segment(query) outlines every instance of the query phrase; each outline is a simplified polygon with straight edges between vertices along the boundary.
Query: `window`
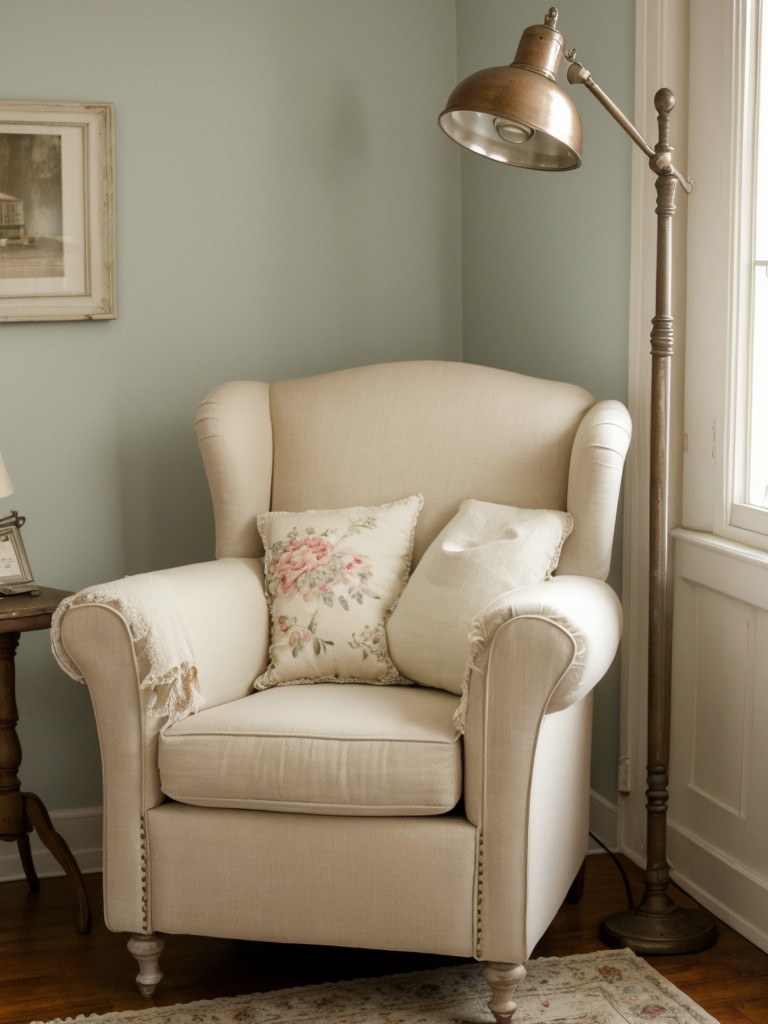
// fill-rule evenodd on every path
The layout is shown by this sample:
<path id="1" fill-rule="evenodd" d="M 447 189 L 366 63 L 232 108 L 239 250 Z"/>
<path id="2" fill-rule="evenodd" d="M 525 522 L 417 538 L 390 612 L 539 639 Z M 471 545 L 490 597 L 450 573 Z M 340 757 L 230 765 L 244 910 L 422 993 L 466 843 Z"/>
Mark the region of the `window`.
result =
<path id="1" fill-rule="evenodd" d="M 756 127 L 754 205 L 754 240 L 751 277 L 753 314 L 749 332 L 751 356 L 749 371 L 750 383 L 750 408 L 748 416 L 748 452 L 746 500 L 750 505 L 768 508 L 768 17 L 761 17 L 755 32 L 758 43 L 755 78 L 757 83 L 756 108 L 754 122 Z M 759 17 L 762 13 L 763 3 L 759 3 L 757 13 Z"/>
<path id="2" fill-rule="evenodd" d="M 689 209 L 685 438 L 686 442 L 683 509 L 684 525 L 768 550 L 768 0 L 698 0 L 691 7 L 689 170 L 695 181 Z"/>

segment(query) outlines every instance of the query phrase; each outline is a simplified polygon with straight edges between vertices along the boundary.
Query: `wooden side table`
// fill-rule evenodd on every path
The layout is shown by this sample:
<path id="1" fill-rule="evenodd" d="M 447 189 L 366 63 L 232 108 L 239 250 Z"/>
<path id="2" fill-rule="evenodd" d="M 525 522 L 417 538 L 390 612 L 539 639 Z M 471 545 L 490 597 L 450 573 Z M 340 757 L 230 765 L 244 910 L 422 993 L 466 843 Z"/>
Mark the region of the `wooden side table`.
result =
<path id="1" fill-rule="evenodd" d="M 16 841 L 27 881 L 32 892 L 39 892 L 40 885 L 31 855 L 29 834 L 34 827 L 42 841 L 64 870 L 75 890 L 78 900 L 78 932 L 87 933 L 91 926 L 91 914 L 81 872 L 66 842 L 54 828 L 45 806 L 36 794 L 22 793 L 18 773 L 21 760 L 21 746 L 16 730 L 18 715 L 15 693 L 15 655 L 22 632 L 50 628 L 53 613 L 61 600 L 68 596 L 70 592 L 41 587 L 38 595 L 23 595 L 0 598 L 0 841 Z"/>

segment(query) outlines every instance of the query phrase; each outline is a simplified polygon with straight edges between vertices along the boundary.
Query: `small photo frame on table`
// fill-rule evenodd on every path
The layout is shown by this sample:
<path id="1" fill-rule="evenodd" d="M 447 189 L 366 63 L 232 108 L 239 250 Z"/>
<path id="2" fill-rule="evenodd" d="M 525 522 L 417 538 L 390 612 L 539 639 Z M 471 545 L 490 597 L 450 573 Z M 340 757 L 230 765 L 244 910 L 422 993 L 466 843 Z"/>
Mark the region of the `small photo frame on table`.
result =
<path id="1" fill-rule="evenodd" d="M 79 103 L 0 101 L 0 321 L 35 321 L 109 319 L 116 317 L 114 183 L 114 106 L 107 103 Z"/>
<path id="2" fill-rule="evenodd" d="M 20 531 L 25 519 L 13 511 L 10 515 L 0 519 L 0 597 L 18 594 L 39 593 L 39 588 L 33 578 Z"/>

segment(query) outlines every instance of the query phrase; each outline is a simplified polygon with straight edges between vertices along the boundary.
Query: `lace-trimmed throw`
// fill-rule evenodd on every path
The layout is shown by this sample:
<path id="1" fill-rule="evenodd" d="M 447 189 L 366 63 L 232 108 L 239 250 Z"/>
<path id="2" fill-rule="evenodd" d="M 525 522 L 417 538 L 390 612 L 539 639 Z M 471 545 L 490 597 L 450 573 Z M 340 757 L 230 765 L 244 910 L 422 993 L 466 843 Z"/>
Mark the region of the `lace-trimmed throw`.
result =
<path id="1" fill-rule="evenodd" d="M 74 680 L 85 683 L 82 673 L 69 657 L 61 641 L 61 619 L 70 608 L 87 604 L 104 605 L 113 609 L 125 622 L 132 637 L 140 689 L 152 691 L 145 710 L 148 716 L 165 720 L 163 730 L 199 710 L 205 703 L 198 686 L 198 673 L 192 648 L 182 617 L 179 613 L 172 589 L 168 583 L 150 575 L 142 575 L 91 587 L 65 599 L 55 611 L 51 628 L 51 639 L 53 652 L 61 668 Z"/>

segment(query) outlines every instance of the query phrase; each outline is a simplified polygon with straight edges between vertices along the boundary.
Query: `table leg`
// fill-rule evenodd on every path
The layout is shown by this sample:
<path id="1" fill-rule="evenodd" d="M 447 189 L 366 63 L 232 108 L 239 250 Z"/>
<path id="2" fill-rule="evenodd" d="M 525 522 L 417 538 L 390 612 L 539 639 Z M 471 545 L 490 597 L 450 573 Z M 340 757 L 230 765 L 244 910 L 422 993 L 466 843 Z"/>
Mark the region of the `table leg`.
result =
<path id="1" fill-rule="evenodd" d="M 40 838 L 65 871 L 77 895 L 79 907 L 77 932 L 84 934 L 91 930 L 91 915 L 86 891 L 81 873 L 76 861 L 64 839 L 56 832 L 49 815 L 42 801 L 35 794 L 23 793 L 26 822 L 36 830 Z"/>
<path id="2" fill-rule="evenodd" d="M 29 833 L 33 828 L 64 870 L 75 890 L 79 903 L 78 928 L 79 933 L 87 933 L 91 926 L 91 915 L 83 880 L 78 866 L 64 839 L 56 831 L 42 802 L 36 795 L 21 793 L 18 771 L 22 758 L 21 748 L 16 729 L 18 714 L 15 695 L 15 668 L 14 659 L 20 636 L 15 630 L 0 634 L 0 840 L 16 842 L 30 890 L 36 893 L 40 888 L 31 853 Z"/>
<path id="3" fill-rule="evenodd" d="M 17 842 L 20 857 L 26 878 L 31 892 L 39 892 L 40 888 L 39 880 L 34 865 L 31 852 L 29 835 L 26 833 L 18 837 Z"/>
<path id="4" fill-rule="evenodd" d="M 16 730 L 18 715 L 15 694 L 15 680 L 14 659 L 20 636 L 17 632 L 0 633 L 0 838 L 16 839 L 25 833 L 23 822 L 23 809 L 18 772 L 22 757 L 21 746 Z"/>

